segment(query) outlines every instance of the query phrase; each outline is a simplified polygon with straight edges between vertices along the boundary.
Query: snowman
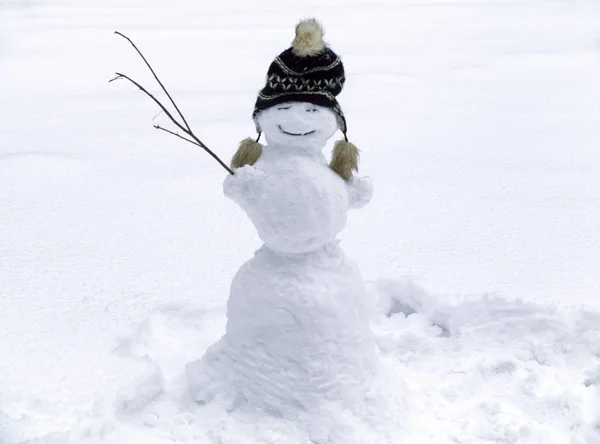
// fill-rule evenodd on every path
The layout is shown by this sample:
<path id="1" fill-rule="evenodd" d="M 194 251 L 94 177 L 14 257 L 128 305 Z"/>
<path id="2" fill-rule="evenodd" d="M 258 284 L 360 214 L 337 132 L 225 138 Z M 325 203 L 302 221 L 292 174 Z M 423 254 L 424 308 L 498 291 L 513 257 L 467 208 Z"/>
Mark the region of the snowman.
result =
<path id="1" fill-rule="evenodd" d="M 345 78 L 341 59 L 323 43 L 323 30 L 315 19 L 299 22 L 292 46 L 275 58 L 268 71 L 266 85 L 259 93 L 253 116 L 259 135 L 264 134 L 266 147 L 251 139 L 244 140 L 232 160 L 234 171 L 224 182 L 224 193 L 245 211 L 264 244 L 239 270 L 233 280 L 228 301 L 226 333 L 201 359 L 187 365 L 187 378 L 191 398 L 201 404 L 220 402 L 229 412 L 242 412 L 247 415 L 270 416 L 307 425 L 313 435 L 320 426 L 325 437 L 332 426 L 326 424 L 333 410 L 355 412 L 362 411 L 379 375 L 380 364 L 369 322 L 369 310 L 363 279 L 355 263 L 344 254 L 336 237 L 345 226 L 348 209 L 363 207 L 372 197 L 372 185 L 368 178 L 357 176 L 358 149 L 347 140 L 345 118 L 335 97 L 341 92 Z M 331 163 L 327 162 L 322 152 L 326 143 L 339 128 L 345 137 L 334 144 Z"/>

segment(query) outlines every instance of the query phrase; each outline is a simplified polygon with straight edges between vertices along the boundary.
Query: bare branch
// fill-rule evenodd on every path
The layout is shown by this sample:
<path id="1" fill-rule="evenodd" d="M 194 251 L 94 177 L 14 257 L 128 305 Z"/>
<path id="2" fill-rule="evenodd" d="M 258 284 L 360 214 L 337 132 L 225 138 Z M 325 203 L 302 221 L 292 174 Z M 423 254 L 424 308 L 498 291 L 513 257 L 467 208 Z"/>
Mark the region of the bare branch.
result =
<path id="1" fill-rule="evenodd" d="M 188 131 L 184 129 L 183 131 L 188 135 L 201 147 L 212 157 L 224 168 L 231 174 L 233 175 L 234 173 L 232 169 L 228 166 L 211 150 L 203 143 L 198 138 L 192 131 Z"/>
<path id="2" fill-rule="evenodd" d="M 125 79 L 129 81 L 139 88 L 143 92 L 153 100 L 163 111 L 176 126 L 187 133 L 187 129 L 180 124 L 165 107 L 158 99 L 137 82 L 126 75 L 121 73 L 116 72 L 116 77 L 109 82 L 119 79 Z"/>
<path id="3" fill-rule="evenodd" d="M 154 116 L 152 120 L 154 121 L 161 113 L 162 115 L 162 110 L 160 111 Z"/>
<path id="4" fill-rule="evenodd" d="M 184 123 L 184 124 L 188 131 L 191 131 L 190 127 L 187 122 L 185 118 L 181 112 L 173 99 L 167 90 L 159 79 L 155 72 L 145 57 L 131 39 L 123 34 L 115 30 L 115 34 L 116 34 L 126 39 L 133 47 L 143 60 L 151 72 L 158 83 L 169 99 Z"/>
<path id="5" fill-rule="evenodd" d="M 155 124 L 154 127 L 155 128 L 166 132 L 182 139 L 188 142 L 197 146 L 202 147 L 201 145 L 194 141 L 186 138 L 184 137 L 178 133 L 167 129 Z"/>
<path id="6" fill-rule="evenodd" d="M 114 32 L 128 40 L 142 58 L 165 93 L 168 97 L 182 119 L 185 125 L 180 124 L 160 101 L 137 82 L 124 74 L 117 72 L 115 77 L 108 82 L 111 82 L 120 79 L 126 79 L 137 87 L 155 102 L 173 123 L 184 133 L 194 140 L 188 139 L 175 132 L 168 130 L 156 125 L 155 128 L 165 131 L 202 148 L 212 157 L 227 171 L 233 175 L 233 170 L 228 166 L 195 135 L 192 131 L 183 115 L 166 89 L 154 71 L 141 52 L 137 47 L 129 38 L 118 32 Z"/>

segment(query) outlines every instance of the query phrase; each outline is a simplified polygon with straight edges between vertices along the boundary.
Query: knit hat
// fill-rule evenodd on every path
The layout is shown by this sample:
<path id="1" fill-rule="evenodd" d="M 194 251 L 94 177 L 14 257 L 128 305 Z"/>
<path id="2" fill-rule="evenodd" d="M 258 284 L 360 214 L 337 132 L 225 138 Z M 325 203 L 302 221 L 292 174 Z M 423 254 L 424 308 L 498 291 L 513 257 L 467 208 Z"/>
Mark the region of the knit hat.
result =
<path id="1" fill-rule="evenodd" d="M 252 116 L 259 136 L 256 140 L 249 138 L 243 140 L 231 161 L 232 168 L 238 168 L 247 165 L 253 165 L 261 156 L 263 146 L 258 142 L 261 131 L 257 116 L 260 112 L 275 105 L 287 102 L 306 102 L 329 108 L 336 114 L 338 125 L 344 136 L 344 140 L 337 141 L 334 145 L 330 168 L 348 182 L 354 172 L 358 170 L 359 149 L 348 141 L 346 120 L 336 97 L 341 92 L 345 82 L 344 68 L 340 57 L 324 44 L 322 26 L 314 19 L 308 19 L 300 22 L 296 27 L 296 34 L 291 46 L 276 57 L 269 67 L 265 86 L 259 93 Z"/>
<path id="2" fill-rule="evenodd" d="M 336 53 L 326 46 L 323 40 L 323 31 L 321 25 L 314 19 L 309 19 L 300 22 L 296 27 L 296 35 L 291 47 L 282 52 L 271 64 L 268 70 L 266 84 L 259 94 L 254 108 L 253 117 L 260 132 L 260 128 L 256 120 L 257 114 L 261 111 L 275 105 L 287 102 L 306 102 L 329 108 L 337 115 L 339 127 L 344 134 L 347 130 L 344 116 L 336 97 L 342 90 L 345 80 L 344 68 L 341 59 Z"/>

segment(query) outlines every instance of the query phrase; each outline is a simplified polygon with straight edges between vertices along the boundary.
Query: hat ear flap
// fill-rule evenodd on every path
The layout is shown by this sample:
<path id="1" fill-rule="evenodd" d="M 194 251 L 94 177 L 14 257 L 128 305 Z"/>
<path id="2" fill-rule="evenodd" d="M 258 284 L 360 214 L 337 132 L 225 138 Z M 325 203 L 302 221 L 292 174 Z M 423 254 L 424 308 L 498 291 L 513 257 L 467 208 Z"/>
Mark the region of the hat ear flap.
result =
<path id="1" fill-rule="evenodd" d="M 231 161 L 231 168 L 235 169 L 247 165 L 254 165 L 261 155 L 264 146 L 251 138 L 246 138 L 240 142 L 239 146 Z"/>
<path id="2" fill-rule="evenodd" d="M 345 118 L 341 112 L 335 109 L 333 110 L 336 116 L 337 124 L 338 128 L 344 135 L 347 142 L 347 139 L 345 135 L 347 131 L 347 126 Z"/>
<path id="3" fill-rule="evenodd" d="M 334 145 L 331 161 L 329 165 L 331 169 L 346 181 L 348 181 L 352 176 L 352 171 L 358 171 L 359 149 L 353 144 L 345 140 L 339 140 Z"/>

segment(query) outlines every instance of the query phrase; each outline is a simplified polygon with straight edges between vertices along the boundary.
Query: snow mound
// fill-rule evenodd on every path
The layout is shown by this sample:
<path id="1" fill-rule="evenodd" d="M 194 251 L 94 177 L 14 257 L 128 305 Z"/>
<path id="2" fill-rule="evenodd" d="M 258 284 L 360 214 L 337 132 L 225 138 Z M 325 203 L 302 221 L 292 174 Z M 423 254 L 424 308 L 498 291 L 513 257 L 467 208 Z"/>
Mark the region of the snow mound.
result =
<path id="1" fill-rule="evenodd" d="M 488 296 L 465 298 L 447 301 L 429 294 L 409 281 L 382 280 L 371 285 L 371 291 L 379 296 L 379 315 L 373 324 L 382 356 L 397 368 L 411 388 L 412 409 L 411 418 L 413 437 L 405 442 L 415 443 L 557 443 L 600 443 L 600 314 L 576 307 L 542 306 L 517 300 L 511 301 Z"/>
<path id="2" fill-rule="evenodd" d="M 358 424 L 350 414 L 346 417 L 353 436 L 331 436 L 323 442 L 429 444 L 450 443 L 473 444 L 502 443 L 537 444 L 592 444 L 600 442 L 600 314 L 580 307 L 544 306 L 486 296 L 452 298 L 433 295 L 407 280 L 381 280 L 369 283 L 369 294 L 373 297 L 372 324 L 382 361 L 391 374 L 386 379 L 390 392 L 396 392 L 400 383 L 410 398 L 404 431 L 383 420 L 375 433 L 371 424 Z M 246 423 L 225 405 L 214 403 L 202 406 L 190 401 L 184 381 L 185 365 L 197 359 L 224 331 L 225 318 L 223 310 L 210 311 L 173 305 L 158 310 L 129 336 L 121 339 L 117 351 L 125 359 L 135 359 L 146 363 L 147 372 L 137 382 L 110 396 L 80 418 L 70 431 L 18 442 L 32 444 L 149 443 L 286 443 L 301 444 L 314 442 L 295 424 L 268 415 Z M 5 410 L 0 417 L 11 417 L 11 412 Z M 13 416 L 12 428 L 18 427 Z"/>
<path id="3" fill-rule="evenodd" d="M 264 246 L 256 252 L 255 256 L 240 268 L 233 281 L 227 307 L 227 333 L 205 353 L 202 359 L 187 366 L 190 396 L 200 404 L 219 402 L 241 422 L 261 421 L 266 416 L 282 419 L 281 423 L 294 422 L 296 428 L 317 443 L 346 442 L 353 436 L 366 430 L 387 430 L 391 423 L 406 416 L 405 390 L 392 391 L 382 383 L 382 372 L 371 330 L 365 287 L 356 265 L 346 257 L 338 244 L 334 243 L 319 251 L 304 254 L 285 255 L 275 252 Z M 401 388 L 401 376 L 396 375 L 397 387 Z M 394 429 L 402 430 L 399 422 Z"/>

